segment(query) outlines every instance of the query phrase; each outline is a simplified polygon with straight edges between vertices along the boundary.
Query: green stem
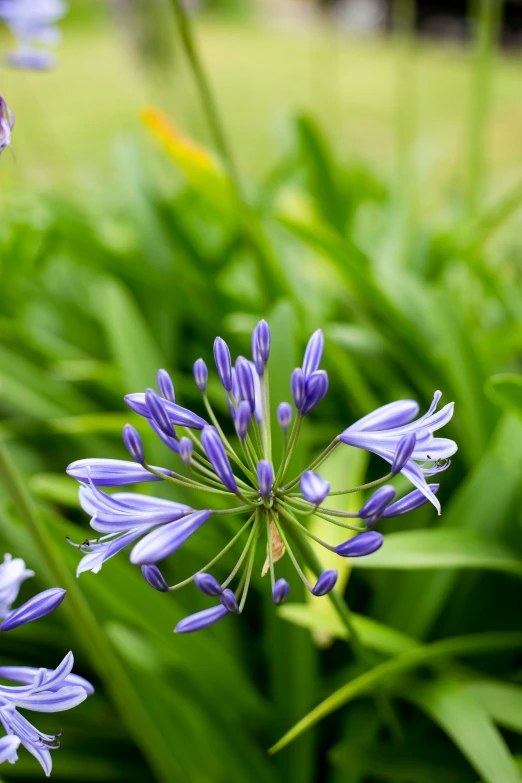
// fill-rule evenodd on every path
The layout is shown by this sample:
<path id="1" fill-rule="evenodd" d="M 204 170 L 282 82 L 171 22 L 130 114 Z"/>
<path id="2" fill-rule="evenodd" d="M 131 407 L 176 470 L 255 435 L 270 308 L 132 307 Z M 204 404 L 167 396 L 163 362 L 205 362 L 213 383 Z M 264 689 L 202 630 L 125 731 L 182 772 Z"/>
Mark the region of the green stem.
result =
<path id="1" fill-rule="evenodd" d="M 132 681 L 80 589 L 77 582 L 54 547 L 54 543 L 39 517 L 30 494 L 15 467 L 3 443 L 0 440 L 0 478 L 12 500 L 18 515 L 25 526 L 52 581 L 67 590 L 66 610 L 80 646 L 89 658 L 109 697 L 127 730 L 146 757 L 158 780 L 168 783 L 172 781 L 173 754 L 167 742 L 162 736 L 142 701 Z"/>
<path id="2" fill-rule="evenodd" d="M 305 470 L 306 471 L 313 470 L 321 465 L 334 450 L 340 445 L 341 441 L 336 438 Z M 286 492 L 298 484 L 302 473 L 285 486 L 281 488 L 284 492 Z"/>

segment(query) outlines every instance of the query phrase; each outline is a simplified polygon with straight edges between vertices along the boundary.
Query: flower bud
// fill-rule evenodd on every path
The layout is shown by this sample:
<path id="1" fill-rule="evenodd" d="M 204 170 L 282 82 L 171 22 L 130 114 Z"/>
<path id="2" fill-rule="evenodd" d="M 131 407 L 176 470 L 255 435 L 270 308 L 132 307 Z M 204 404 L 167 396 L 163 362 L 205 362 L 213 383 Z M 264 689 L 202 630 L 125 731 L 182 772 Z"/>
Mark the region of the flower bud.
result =
<path id="1" fill-rule="evenodd" d="M 230 612 L 235 614 L 239 614 L 239 608 L 236 597 L 231 589 L 227 588 L 220 593 L 220 600 L 224 607 Z"/>
<path id="2" fill-rule="evenodd" d="M 245 357 L 239 356 L 236 362 L 236 371 L 241 397 L 250 404 L 251 413 L 254 413 L 256 405 L 254 375 L 251 365 Z"/>
<path id="3" fill-rule="evenodd" d="M 230 391 L 232 388 L 232 370 L 230 353 L 227 343 L 220 337 L 216 337 L 214 344 L 214 357 L 218 374 L 221 382 L 226 391 Z"/>
<path id="4" fill-rule="evenodd" d="M 195 381 L 198 388 L 204 394 L 206 391 L 208 379 L 208 369 L 206 364 L 202 358 L 196 360 L 193 366 L 193 372 Z"/>
<path id="5" fill-rule="evenodd" d="M 36 595 L 31 598 L 19 608 L 9 612 L 6 618 L 0 625 L 0 631 L 7 631 L 41 618 L 47 615 L 56 609 L 62 602 L 66 594 L 66 590 L 59 588 L 51 588 Z"/>
<path id="6" fill-rule="evenodd" d="M 174 386 L 171 378 L 168 372 L 164 369 L 160 369 L 157 374 L 157 381 L 158 387 L 161 397 L 175 404 L 175 395 Z"/>
<path id="7" fill-rule="evenodd" d="M 220 605 L 195 613 L 184 618 L 175 626 L 175 633 L 188 633 L 201 630 L 210 626 L 226 616 L 229 612 L 225 606 Z"/>
<path id="8" fill-rule="evenodd" d="M 237 484 L 226 452 L 218 432 L 216 428 L 212 426 L 205 426 L 202 431 L 201 436 L 202 445 L 209 460 L 216 474 L 225 486 L 233 493 L 237 493 Z"/>
<path id="9" fill-rule="evenodd" d="M 410 458 L 415 448 L 416 442 L 416 432 L 411 432 L 404 435 L 399 442 L 396 450 L 394 456 L 391 469 L 392 474 L 395 475 L 403 469 Z"/>
<path id="10" fill-rule="evenodd" d="M 328 389 L 328 376 L 325 370 L 320 370 L 314 372 L 308 376 L 305 386 L 305 397 L 301 409 L 301 413 L 305 415 L 309 414 L 319 403 L 325 395 Z"/>
<path id="11" fill-rule="evenodd" d="M 141 571 L 143 576 L 148 583 L 156 590 L 162 592 L 168 592 L 169 588 L 159 568 L 154 564 L 150 564 L 148 565 L 141 565 Z"/>
<path id="12" fill-rule="evenodd" d="M 264 374 L 264 365 L 268 360 L 270 352 L 270 339 L 271 341 L 270 330 L 268 324 L 265 320 L 261 320 L 254 329 L 252 336 L 252 357 L 257 371 L 260 376 Z"/>
<path id="13" fill-rule="evenodd" d="M 311 591 L 313 595 L 317 597 L 326 595 L 329 592 L 334 588 L 338 578 L 338 573 L 337 569 L 330 569 L 321 573 L 315 585 Z"/>
<path id="14" fill-rule="evenodd" d="M 291 378 L 291 390 L 295 406 L 297 410 L 301 410 L 305 396 L 305 377 L 301 368 L 296 368 L 293 372 Z"/>
<path id="15" fill-rule="evenodd" d="M 305 471 L 301 477 L 300 483 L 301 493 L 306 500 L 316 506 L 320 505 L 327 496 L 330 490 L 330 483 L 324 479 L 318 474 L 312 471 Z"/>
<path id="16" fill-rule="evenodd" d="M 275 583 L 273 587 L 272 593 L 272 597 L 273 603 L 277 606 L 284 602 L 288 595 L 290 591 L 290 584 L 283 578 L 279 578 Z"/>
<path id="17" fill-rule="evenodd" d="M 394 503 L 393 503 L 386 508 L 382 514 L 384 518 L 394 517 L 408 513 L 420 507 L 429 502 L 429 500 L 420 490 L 416 489 Z M 439 484 L 429 484 L 428 486 L 431 491 L 436 494 L 440 486 Z"/>
<path id="18" fill-rule="evenodd" d="M 278 405 L 277 411 L 277 418 L 281 429 L 285 432 L 287 431 L 291 423 L 293 415 L 293 410 L 291 405 L 287 402 L 283 402 Z"/>
<path id="19" fill-rule="evenodd" d="M 343 557 L 359 557 L 371 554 L 379 549 L 383 543 L 383 536 L 379 533 L 375 531 L 369 531 L 360 534 L 352 538 L 335 548 L 336 553 Z"/>
<path id="20" fill-rule="evenodd" d="M 251 418 L 251 411 L 250 404 L 245 401 L 241 401 L 238 406 L 237 410 L 235 413 L 235 423 L 237 434 L 240 440 L 244 440 L 247 434 Z"/>
<path id="21" fill-rule="evenodd" d="M 303 371 L 306 379 L 319 368 L 323 353 L 324 347 L 324 336 L 322 330 L 318 329 L 313 333 L 308 342 L 305 352 L 303 363 Z"/>
<path id="22" fill-rule="evenodd" d="M 375 518 L 372 524 L 374 524 L 381 515 L 388 504 L 392 502 L 396 494 L 395 488 L 390 485 L 386 485 L 377 489 L 366 502 L 360 510 L 358 514 L 359 517 L 364 519 L 369 518 Z"/>
<path id="23" fill-rule="evenodd" d="M 223 589 L 217 580 L 210 574 L 202 572 L 199 572 L 194 575 L 194 585 L 202 592 L 211 596 L 219 596 L 223 591 Z"/>
<path id="24" fill-rule="evenodd" d="M 193 443 L 191 439 L 187 437 L 181 437 L 178 444 L 179 452 L 181 458 L 184 464 L 188 466 L 190 465 L 193 451 Z"/>
<path id="25" fill-rule="evenodd" d="M 137 430 L 131 424 L 126 424 L 123 429 L 122 435 L 124 443 L 129 453 L 133 460 L 141 465 L 145 463 L 144 451 L 141 438 Z"/>
<path id="26" fill-rule="evenodd" d="M 154 389 L 148 388 L 145 394 L 145 399 L 148 411 L 151 417 L 157 425 L 167 436 L 172 437 L 173 433 L 173 426 L 170 419 L 163 401 Z"/>
<path id="27" fill-rule="evenodd" d="M 264 460 L 258 461 L 257 470 L 257 474 L 259 491 L 263 499 L 268 498 L 272 490 L 274 479 L 274 470 L 271 462 Z"/>

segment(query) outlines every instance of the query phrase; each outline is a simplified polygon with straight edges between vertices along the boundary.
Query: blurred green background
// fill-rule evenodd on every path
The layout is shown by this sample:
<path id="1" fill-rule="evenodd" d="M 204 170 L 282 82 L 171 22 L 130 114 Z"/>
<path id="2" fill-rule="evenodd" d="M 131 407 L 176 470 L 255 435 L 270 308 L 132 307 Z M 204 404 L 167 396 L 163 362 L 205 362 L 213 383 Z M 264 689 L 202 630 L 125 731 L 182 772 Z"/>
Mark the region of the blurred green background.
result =
<path id="1" fill-rule="evenodd" d="M 417 36 L 412 21 L 413 2 L 396 0 L 384 29 L 356 36 L 333 15 L 305 5 L 292 10 L 217 3 L 190 19 L 240 177 L 242 206 L 233 198 L 226 173 L 202 164 L 186 140 L 191 139 L 221 157 L 169 0 L 147 3 L 72 3 L 54 72 L 1 71 L 1 91 L 17 116 L 12 148 L 0 160 L 0 435 L 37 508 L 38 528 L 26 523 L 5 483 L 0 486 L 2 547 L 38 571 L 22 598 L 66 576 L 69 598 L 55 615 L 2 637 L 1 662 L 53 667 L 72 648 L 78 672 L 95 682 L 97 694 L 69 714 L 34 718 L 43 731 L 66 730 L 52 770 L 56 780 L 222 783 L 313 783 L 513 783 L 522 779 L 522 682 L 521 586 L 522 350 L 521 219 L 522 195 L 520 56 L 516 46 L 499 47 L 503 4 L 489 0 L 470 4 L 466 41 Z M 221 333 L 236 354 L 248 351 L 250 330 L 261 316 L 271 323 L 273 339 L 272 403 L 289 398 L 289 378 L 313 329 L 325 330 L 330 393 L 308 422 L 299 459 L 303 466 L 342 428 L 379 405 L 406 395 L 427 407 L 436 388 L 456 404 L 455 418 L 443 434 L 458 440 L 460 450 L 441 480 L 442 517 L 431 508 L 384 522 L 385 545 L 378 555 L 357 562 L 352 574 L 342 562 L 346 598 L 368 652 L 373 680 L 339 708 L 273 757 L 266 750 L 325 697 L 364 674 L 326 597 L 309 603 L 286 564 L 277 573 L 292 580 L 291 602 L 275 611 L 259 573 L 245 613 L 197 635 L 178 637 L 171 632 L 179 618 L 209 604 L 193 587 L 168 596 L 154 592 L 123 554 L 107 563 L 99 574 L 73 578 L 79 555 L 64 539 L 84 540 L 89 522 L 78 506 L 76 484 L 63 473 L 69 461 L 88 456 L 125 457 L 120 428 L 129 420 L 141 430 L 151 463 L 171 465 L 172 457 L 123 403 L 122 396 L 152 385 L 159 366 L 171 371 L 181 403 L 199 409 L 191 364 L 200 355 L 211 365 L 213 336 Z M 164 569 L 170 581 L 182 579 L 207 562 L 226 541 L 235 521 L 200 531 Z M 346 447 L 323 470 L 338 487 L 381 476 L 382 464 Z M 43 775 L 34 759 L 21 750 L 19 764 L 0 769 L 4 781 L 38 781 Z M 164 112 L 177 127 L 158 138 L 140 115 L 151 106 Z M 398 723 L 394 731 L 374 700 L 376 693 L 390 696 Z M 214 382 L 209 392 L 217 409 L 226 417 L 226 403 Z M 235 561 L 232 554 L 215 573 L 224 577 Z M 448 639 L 445 656 L 428 645 Z M 0 49 L 11 46 L 7 32 L 0 33 Z M 189 493 L 176 493 L 179 500 L 198 503 Z"/>

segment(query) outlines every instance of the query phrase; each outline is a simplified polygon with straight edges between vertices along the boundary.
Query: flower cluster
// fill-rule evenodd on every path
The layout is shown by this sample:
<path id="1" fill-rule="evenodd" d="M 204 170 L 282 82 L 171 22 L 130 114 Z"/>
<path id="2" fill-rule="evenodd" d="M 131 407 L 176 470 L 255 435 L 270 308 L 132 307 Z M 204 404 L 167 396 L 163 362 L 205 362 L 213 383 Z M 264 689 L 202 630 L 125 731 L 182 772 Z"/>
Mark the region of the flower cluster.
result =
<path id="1" fill-rule="evenodd" d="M 0 666 L 0 678 L 19 684 L 17 685 L 0 685 L 0 722 L 7 734 L 0 739 L 0 762 L 17 762 L 17 751 L 21 743 L 37 759 L 48 777 L 52 767 L 51 750 L 58 748 L 60 733 L 52 736 L 42 733 L 31 724 L 18 710 L 23 709 L 39 712 L 61 712 L 75 707 L 94 692 L 92 685 L 80 676 L 72 674 L 74 656 L 70 651 L 55 670 L 18 666 Z M 6 554 L 0 568 L 0 617 L 4 618 L 0 627 L 0 631 L 7 631 L 47 615 L 59 606 L 65 596 L 65 590 L 53 588 L 36 595 L 16 610 L 11 608 L 18 595 L 22 582 L 33 576 L 34 572 L 26 569 L 24 561 Z"/>
<path id="2" fill-rule="evenodd" d="M 0 0 L 0 18 L 10 29 L 17 41 L 17 49 L 8 55 L 8 64 L 15 68 L 34 69 L 48 69 L 54 66 L 56 59 L 54 53 L 46 48 L 40 48 L 56 45 L 60 39 L 60 32 L 56 26 L 57 22 L 63 17 L 67 10 L 67 5 L 61 0 Z"/>
<path id="3" fill-rule="evenodd" d="M 275 419 L 284 446 L 281 464 L 273 466 L 268 365 L 271 335 L 268 324 L 261 320 L 252 334 L 252 360 L 239 356 L 233 365 L 229 349 L 222 337 L 214 341 L 214 357 L 218 375 L 226 394 L 236 437 L 229 437 L 221 426 L 207 396 L 208 368 L 201 358 L 194 363 L 194 375 L 209 421 L 177 403 L 172 380 L 165 370 L 158 371 L 157 388 L 125 396 L 128 406 L 145 419 L 160 439 L 180 459 L 179 471 L 147 464 L 140 433 L 128 423 L 123 429 L 123 441 L 133 461 L 106 459 L 82 459 L 68 466 L 67 473 L 80 482 L 80 504 L 91 517 L 91 526 L 101 536 L 78 546 L 85 553 L 77 571 L 99 571 L 103 563 L 131 543 L 130 562 L 140 566 L 145 579 L 157 590 L 166 592 L 192 582 L 200 591 L 219 600 L 215 606 L 181 620 L 176 629 L 179 633 L 202 629 L 230 613 L 242 613 L 248 591 L 260 537 L 265 535 L 266 553 L 263 574 L 270 573 L 273 602 L 277 605 L 286 599 L 291 584 L 275 575 L 275 563 L 287 552 L 300 578 L 313 595 L 322 596 L 334 588 L 337 578 L 337 569 L 325 570 L 312 586 L 304 573 L 294 552 L 306 536 L 342 557 L 369 556 L 383 544 L 383 535 L 374 529 L 379 519 L 402 515 L 430 501 L 441 512 L 436 495 L 438 484 L 428 484 L 426 479 L 446 468 L 457 444 L 432 434 L 452 418 L 453 403 L 436 412 L 441 393 L 437 391 L 428 412 L 416 420 L 419 407 L 413 400 L 397 401 L 379 408 L 341 432 L 302 474 L 287 479 L 303 423 L 324 397 L 328 388 L 328 374 L 320 368 L 324 346 L 323 332 L 317 329 L 308 342 L 302 365 L 292 372 L 290 384 L 293 403 L 280 402 Z M 214 515 L 241 515 L 246 518 L 224 549 L 192 576 L 169 588 L 157 564 L 173 554 Z M 391 464 L 389 472 L 380 479 L 359 487 L 331 490 L 329 483 L 316 470 L 342 443 L 373 452 Z M 215 501 L 234 502 L 233 507 L 196 509 L 183 504 L 127 492 L 106 493 L 99 487 L 117 487 L 151 481 L 165 481 L 210 495 Z M 350 538 L 336 547 L 316 537 L 301 519 L 314 514 L 350 532 Z M 366 489 L 374 491 L 358 512 L 348 512 L 323 505 L 326 498 Z M 209 572 L 216 562 L 242 538 L 246 539 L 237 562 L 229 576 L 221 583 Z M 400 472 L 416 487 L 397 501 L 395 488 L 388 482 Z"/>

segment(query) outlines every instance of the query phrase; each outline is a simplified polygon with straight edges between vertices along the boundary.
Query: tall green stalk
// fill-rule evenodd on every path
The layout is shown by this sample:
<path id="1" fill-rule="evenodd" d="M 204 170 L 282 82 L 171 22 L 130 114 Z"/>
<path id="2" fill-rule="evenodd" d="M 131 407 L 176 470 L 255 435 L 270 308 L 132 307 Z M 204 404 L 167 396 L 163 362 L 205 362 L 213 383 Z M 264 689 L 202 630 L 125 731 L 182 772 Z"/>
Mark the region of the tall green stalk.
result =
<path id="1" fill-rule="evenodd" d="M 471 0 L 470 16 L 474 23 L 475 51 L 471 76 L 471 85 L 466 148 L 467 156 L 466 207 L 468 219 L 475 217 L 480 204 L 486 168 L 486 158 L 487 136 L 491 113 L 493 64 L 502 14 L 503 0 Z"/>
<path id="2" fill-rule="evenodd" d="M 68 590 L 64 606 L 68 609 L 69 620 L 82 649 L 89 659 L 122 722 L 147 760 L 157 780 L 163 783 L 172 783 L 173 774 L 182 772 L 175 761 L 173 750 L 162 736 L 143 703 L 128 673 L 122 665 L 109 640 L 81 591 L 76 580 L 60 557 L 51 538 L 40 517 L 25 484 L 12 461 L 4 443 L 0 440 L 0 480 L 6 489 L 50 576 L 56 585 Z"/>

